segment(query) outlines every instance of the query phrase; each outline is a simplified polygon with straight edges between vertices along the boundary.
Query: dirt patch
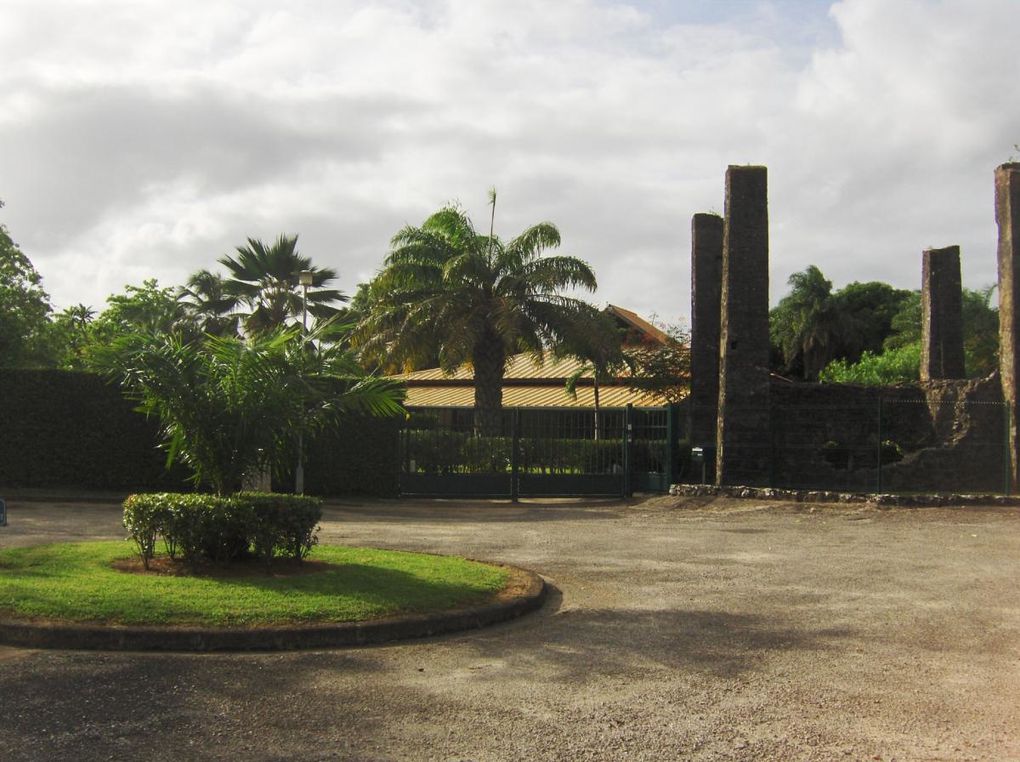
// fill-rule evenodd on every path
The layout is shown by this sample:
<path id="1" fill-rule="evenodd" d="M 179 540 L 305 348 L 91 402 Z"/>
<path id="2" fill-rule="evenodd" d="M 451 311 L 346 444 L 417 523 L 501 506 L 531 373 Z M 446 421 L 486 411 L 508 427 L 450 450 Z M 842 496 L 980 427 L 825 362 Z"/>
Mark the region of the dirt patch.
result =
<path id="1" fill-rule="evenodd" d="M 175 559 L 165 556 L 158 556 L 149 560 L 149 567 L 145 568 L 141 559 L 136 556 L 117 560 L 110 565 L 120 572 L 158 576 L 181 576 L 220 578 L 264 577 L 275 578 L 285 578 L 319 573 L 342 568 L 337 565 L 315 560 L 276 559 L 268 568 L 263 561 L 256 559 L 245 559 L 227 563 L 219 563 L 203 560 L 187 562 L 179 558 Z"/>

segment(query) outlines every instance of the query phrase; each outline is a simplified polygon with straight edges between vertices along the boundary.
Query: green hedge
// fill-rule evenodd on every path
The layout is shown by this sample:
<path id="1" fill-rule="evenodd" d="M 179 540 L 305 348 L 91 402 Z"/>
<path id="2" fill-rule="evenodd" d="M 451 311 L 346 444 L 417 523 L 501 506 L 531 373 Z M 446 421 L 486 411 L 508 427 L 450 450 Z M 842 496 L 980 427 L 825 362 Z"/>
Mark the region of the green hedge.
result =
<path id="1" fill-rule="evenodd" d="M 203 559 L 226 562 L 253 555 L 269 564 L 275 556 L 285 556 L 299 560 L 305 557 L 317 541 L 316 529 L 321 516 L 321 501 L 310 497 L 269 493 L 241 493 L 228 497 L 195 493 L 151 493 L 130 495 L 124 502 L 124 523 L 136 545 L 146 569 L 155 553 L 158 538 L 162 538 L 166 551 L 171 558 L 180 557 L 187 561 Z"/>
<path id="2" fill-rule="evenodd" d="M 407 431 L 405 437 L 407 462 L 414 461 L 415 471 L 427 473 L 459 473 L 506 472 L 510 470 L 512 441 L 510 437 L 478 437 L 469 433 L 438 429 Z M 622 466 L 622 439 L 579 439 L 521 438 L 519 467 L 522 471 L 548 473 L 608 473 Z M 661 471 L 667 447 L 664 441 L 635 440 L 631 444 L 630 457 L 632 471 Z"/>
<path id="3" fill-rule="evenodd" d="M 119 389 L 93 374 L 53 370 L 7 370 L 0 370 L 0 487 L 72 487 L 115 490 L 152 489 L 187 489 L 185 468 L 165 471 L 166 454 L 158 448 L 158 424 L 133 410 L 133 404 L 122 396 Z"/>
<path id="4" fill-rule="evenodd" d="M 134 411 L 134 404 L 124 398 L 118 387 L 93 374 L 53 370 L 0 370 L 0 488 L 77 488 L 119 491 L 190 491 L 189 470 L 181 466 L 165 471 L 166 454 L 159 446 L 159 422 Z M 323 432 L 308 443 L 306 454 L 306 492 L 323 496 L 361 494 L 387 496 L 398 494 L 398 441 L 399 420 L 352 416 L 336 432 Z M 290 474 L 273 486 L 282 491 L 293 489 L 293 478 Z"/>

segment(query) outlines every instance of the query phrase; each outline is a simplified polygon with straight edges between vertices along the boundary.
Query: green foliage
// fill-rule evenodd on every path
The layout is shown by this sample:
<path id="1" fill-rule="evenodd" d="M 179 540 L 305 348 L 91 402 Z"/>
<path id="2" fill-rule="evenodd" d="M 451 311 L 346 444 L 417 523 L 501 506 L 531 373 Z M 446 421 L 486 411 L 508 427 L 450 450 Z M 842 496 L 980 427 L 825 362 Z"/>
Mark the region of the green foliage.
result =
<path id="1" fill-rule="evenodd" d="M 334 269 L 313 267 L 310 259 L 297 253 L 297 236 L 281 235 L 270 246 L 257 239 L 249 238 L 246 246 L 236 248 L 236 257 L 224 256 L 219 261 L 230 272 L 230 279 L 220 284 L 205 283 L 210 293 L 196 301 L 208 303 L 211 295 L 244 306 L 249 310 L 243 317 L 244 327 L 248 333 L 268 332 L 279 329 L 289 324 L 300 323 L 304 304 L 303 291 L 299 283 L 299 274 L 304 270 L 312 273 L 312 283 L 307 292 L 308 313 L 321 320 L 335 318 L 337 311 L 333 304 L 348 300 L 341 291 L 323 287 L 338 276 Z M 228 305 L 214 301 L 209 306 L 217 316 L 225 313 L 217 311 Z M 209 280 L 196 273 L 196 277 Z"/>
<path id="2" fill-rule="evenodd" d="M 820 373 L 819 380 L 826 383 L 843 383 L 875 386 L 917 381 L 919 377 L 920 359 L 920 343 L 918 342 L 885 351 L 876 355 L 866 350 L 856 363 L 840 360 L 833 361 Z"/>
<path id="3" fill-rule="evenodd" d="M 434 356 L 448 372 L 467 361 L 474 367 L 475 402 L 483 428 L 490 433 L 497 428 L 506 359 L 516 352 L 541 352 L 546 344 L 555 345 L 583 302 L 561 294 L 561 290 L 578 287 L 593 291 L 597 282 L 589 265 L 571 256 L 544 257 L 541 253 L 560 244 L 559 231 L 549 222 L 537 224 L 507 243 L 495 236 L 478 233 L 464 211 L 448 205 L 431 216 L 419 227 L 407 226 L 395 235 L 384 268 L 368 291 L 373 301 L 368 317 L 361 322 L 354 338 L 366 363 L 415 364 Z"/>
<path id="4" fill-rule="evenodd" d="M 142 412 L 160 418 L 169 465 L 179 459 L 192 470 L 195 483 L 210 483 L 219 495 L 237 491 L 246 475 L 270 468 L 279 475 L 295 457 L 294 434 L 299 431 L 311 433 L 324 427 L 340 425 L 345 415 L 353 412 L 384 416 L 401 414 L 402 387 L 390 381 L 364 376 L 350 355 L 330 347 L 314 349 L 315 334 L 307 338 L 294 328 L 242 338 L 209 336 L 190 343 L 175 335 L 153 336 L 135 332 L 118 338 L 103 358 L 103 364 L 139 405 Z"/>
<path id="5" fill-rule="evenodd" d="M 413 461 L 415 472 L 438 474 L 471 473 L 508 473 L 511 469 L 512 438 L 508 437 L 486 437 L 442 429 L 406 431 L 404 458 L 409 462 Z M 560 474 L 594 474 L 611 472 L 614 466 L 621 467 L 622 440 L 618 438 L 601 439 L 531 438 L 520 439 L 520 458 L 518 466 L 521 472 Z M 631 458 L 633 470 L 656 470 L 661 467 L 663 442 L 637 440 L 631 443 Z"/>
<path id="6" fill-rule="evenodd" d="M 800 375 L 805 379 L 814 379 L 831 360 L 847 360 L 852 363 L 865 352 L 877 353 L 892 330 L 892 320 L 909 293 L 878 282 L 852 283 L 834 293 L 831 283 L 816 266 L 812 265 L 803 271 L 789 277 L 790 292 L 770 314 L 770 333 L 772 343 L 779 348 L 783 360 L 782 371 Z"/>
<path id="7" fill-rule="evenodd" d="M 92 374 L 51 369 L 9 369 L 0 372 L 0 487 L 73 487 L 100 490 L 178 490 L 185 487 L 186 472 L 178 468 L 165 471 L 165 458 L 157 448 L 158 427 L 136 412 L 117 387 Z"/>
<path id="8" fill-rule="evenodd" d="M 47 293 L 42 289 L 42 280 L 29 259 L 12 239 L 4 226 L 0 224 L 0 367 L 38 367 L 50 365 L 53 361 L 49 333 L 49 316 L 52 310 Z"/>
<path id="9" fill-rule="evenodd" d="M 268 563 L 278 554 L 299 560 L 307 556 L 316 542 L 316 527 L 321 517 L 321 506 L 318 500 L 310 497 L 267 493 L 241 493 L 228 497 L 204 494 L 155 493 L 130 495 L 124 502 L 124 523 L 147 569 L 155 553 L 157 537 L 162 537 L 168 554 L 192 562 L 203 559 L 219 562 L 235 561 L 250 554 Z"/>
<path id="10" fill-rule="evenodd" d="M 630 388 L 639 391 L 654 392 L 663 396 L 670 403 L 679 403 L 687 397 L 690 384 L 690 335 L 678 325 L 669 325 L 664 328 L 668 338 L 664 344 L 643 346 L 626 350 L 632 374 L 629 384 Z"/>
<path id="11" fill-rule="evenodd" d="M 8 618 L 30 618 L 111 624 L 244 626 L 353 621 L 447 609 L 488 600 L 507 584 L 507 570 L 455 557 L 337 546 L 316 546 L 310 559 L 323 565 L 317 573 L 294 575 L 261 573 L 257 565 L 245 577 L 224 579 L 206 575 L 174 576 L 124 573 L 112 567 L 115 561 L 131 557 L 130 543 L 119 541 L 65 543 L 0 550 L 3 583 L 0 587 L 0 616 Z"/>

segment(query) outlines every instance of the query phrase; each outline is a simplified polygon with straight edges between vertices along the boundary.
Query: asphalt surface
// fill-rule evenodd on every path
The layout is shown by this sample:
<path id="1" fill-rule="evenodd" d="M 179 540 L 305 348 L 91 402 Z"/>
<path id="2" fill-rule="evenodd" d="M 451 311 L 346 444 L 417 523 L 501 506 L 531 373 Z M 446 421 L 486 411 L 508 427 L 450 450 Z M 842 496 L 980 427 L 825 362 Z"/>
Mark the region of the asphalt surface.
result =
<path id="1" fill-rule="evenodd" d="M 470 633 L 375 647 L 268 654 L 154 654 L 0 649 L 0 759 L 206 759 L 511 760 L 815 759 L 910 760 L 1020 759 L 1020 508 L 912 509 L 797 505 L 705 498 L 659 498 L 630 504 L 593 501 L 521 504 L 457 502 L 342 504 L 327 508 L 321 540 L 447 553 L 516 564 L 540 572 L 555 589 L 545 609 L 514 622 Z M 0 546 L 123 536 L 117 504 L 20 503 L 8 500 L 10 526 L 0 529 Z"/>

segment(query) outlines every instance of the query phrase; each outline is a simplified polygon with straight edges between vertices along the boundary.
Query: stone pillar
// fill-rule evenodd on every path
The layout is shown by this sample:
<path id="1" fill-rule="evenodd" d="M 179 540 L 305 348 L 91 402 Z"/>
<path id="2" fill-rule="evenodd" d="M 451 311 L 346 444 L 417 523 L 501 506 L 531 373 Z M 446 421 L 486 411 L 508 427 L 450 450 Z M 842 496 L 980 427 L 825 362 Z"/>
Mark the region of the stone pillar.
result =
<path id="1" fill-rule="evenodd" d="M 957 245 L 944 248 L 923 250 L 922 259 L 922 339 L 920 377 L 922 382 L 938 379 L 958 379 L 966 377 L 964 358 L 960 250 Z"/>
<path id="2" fill-rule="evenodd" d="M 770 483 L 772 460 L 769 384 L 768 240 L 767 169 L 762 166 L 730 166 L 727 171 L 726 186 L 721 312 L 719 406 L 717 425 L 718 446 L 716 478 L 717 484 L 763 486 Z"/>
<path id="3" fill-rule="evenodd" d="M 995 169 L 995 206 L 998 229 L 998 274 L 999 308 L 1000 372 L 1004 400 L 1011 410 L 1008 440 L 1011 462 L 1011 482 L 1014 489 L 1020 484 L 1020 432 L 1018 428 L 1018 395 L 1017 384 L 1020 377 L 1020 350 L 1017 343 L 1020 338 L 1020 221 L 1020 163 L 1006 163 Z"/>
<path id="4" fill-rule="evenodd" d="M 720 310 L 722 280 L 723 237 L 724 223 L 722 218 L 714 214 L 700 213 L 694 215 L 692 221 L 691 284 L 691 344 L 690 367 L 691 378 L 690 407 L 690 442 L 692 446 L 716 448 L 718 402 L 719 398 Z M 714 456 L 710 468 L 714 475 Z"/>

